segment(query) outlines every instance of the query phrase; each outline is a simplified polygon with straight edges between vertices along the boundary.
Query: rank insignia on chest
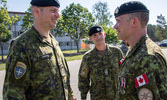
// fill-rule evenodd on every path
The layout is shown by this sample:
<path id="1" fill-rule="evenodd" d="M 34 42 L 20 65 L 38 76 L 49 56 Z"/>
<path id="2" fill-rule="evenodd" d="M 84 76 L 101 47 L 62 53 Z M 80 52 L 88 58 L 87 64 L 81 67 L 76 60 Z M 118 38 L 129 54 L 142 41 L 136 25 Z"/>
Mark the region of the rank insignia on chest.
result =
<path id="1" fill-rule="evenodd" d="M 134 79 L 135 83 L 135 87 L 137 88 L 147 84 L 149 83 L 148 79 L 145 73 L 139 76 Z"/>
<path id="2" fill-rule="evenodd" d="M 25 73 L 26 72 L 26 68 L 27 66 L 22 62 L 17 62 L 14 69 L 14 75 L 16 79 L 20 79 Z"/>
<path id="3" fill-rule="evenodd" d="M 119 62 L 120 66 L 122 64 L 125 58 L 123 57 Z"/>

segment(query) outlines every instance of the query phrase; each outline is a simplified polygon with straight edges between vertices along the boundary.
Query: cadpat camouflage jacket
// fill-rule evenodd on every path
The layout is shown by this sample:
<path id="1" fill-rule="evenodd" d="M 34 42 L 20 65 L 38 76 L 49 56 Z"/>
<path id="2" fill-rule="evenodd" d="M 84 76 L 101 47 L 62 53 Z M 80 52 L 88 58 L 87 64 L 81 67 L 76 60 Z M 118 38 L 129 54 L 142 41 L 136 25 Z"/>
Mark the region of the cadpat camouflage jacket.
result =
<path id="1" fill-rule="evenodd" d="M 78 86 L 81 93 L 81 97 L 82 99 L 86 99 L 86 98 L 88 91 L 90 91 L 91 99 L 92 100 L 111 100 L 116 99 L 116 92 L 117 82 L 117 78 L 119 67 L 119 62 L 122 57 L 122 53 L 123 54 L 121 50 L 115 47 L 107 45 L 107 50 L 104 56 L 101 56 L 98 52 L 96 48 L 87 52 L 84 56 L 82 61 L 81 64 L 79 72 L 79 81 Z"/>
<path id="2" fill-rule="evenodd" d="M 72 91 L 70 85 L 70 76 L 67 64 L 57 42 L 51 34 L 50 33 L 52 44 L 46 41 L 44 37 L 40 35 L 34 27 L 31 28 L 31 29 L 23 34 L 13 41 L 7 58 L 6 69 L 6 74 L 4 83 L 3 94 L 3 99 L 6 100 L 71 100 L 72 96 Z"/>
<path id="3" fill-rule="evenodd" d="M 166 100 L 167 98 L 167 65 L 166 60 L 162 52 L 160 47 L 156 44 L 146 35 L 147 36 L 142 37 L 136 45 L 128 52 L 127 56 L 121 65 L 121 67 L 119 79 L 120 79 L 119 84 L 119 89 L 120 99 L 123 100 L 139 100 L 137 99 L 143 100 L 147 99 L 152 100 Z"/>

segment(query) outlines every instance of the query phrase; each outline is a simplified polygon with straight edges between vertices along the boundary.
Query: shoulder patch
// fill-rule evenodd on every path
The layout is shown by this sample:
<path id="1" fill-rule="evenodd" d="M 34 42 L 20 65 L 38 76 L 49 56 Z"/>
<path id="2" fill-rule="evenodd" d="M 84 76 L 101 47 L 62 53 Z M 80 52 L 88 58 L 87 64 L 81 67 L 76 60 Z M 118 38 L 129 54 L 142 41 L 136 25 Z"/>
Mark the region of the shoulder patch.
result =
<path id="1" fill-rule="evenodd" d="M 83 67 L 81 70 L 81 74 L 80 72 L 81 76 L 83 76 L 83 77 L 87 75 L 88 71 L 86 67 Z"/>
<path id="2" fill-rule="evenodd" d="M 134 79 L 135 83 L 135 87 L 137 88 L 147 84 L 149 83 L 148 79 L 146 74 L 145 73 L 139 76 Z"/>
<path id="3" fill-rule="evenodd" d="M 146 88 L 142 88 L 142 90 L 141 88 L 138 94 L 138 96 L 139 100 L 153 100 L 153 96 L 152 91 Z"/>
<path id="4" fill-rule="evenodd" d="M 25 74 L 27 66 L 22 62 L 18 61 L 15 66 L 14 71 L 14 75 L 16 79 L 19 79 Z"/>

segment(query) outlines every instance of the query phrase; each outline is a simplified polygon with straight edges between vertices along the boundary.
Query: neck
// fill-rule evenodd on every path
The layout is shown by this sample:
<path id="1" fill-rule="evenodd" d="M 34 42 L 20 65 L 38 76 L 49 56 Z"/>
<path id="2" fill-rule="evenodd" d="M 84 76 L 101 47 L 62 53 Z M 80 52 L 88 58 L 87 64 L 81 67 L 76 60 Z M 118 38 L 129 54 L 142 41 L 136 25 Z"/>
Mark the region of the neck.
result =
<path id="1" fill-rule="evenodd" d="M 104 45 L 95 45 L 97 50 L 100 51 L 106 50 L 106 44 L 102 44 Z"/>
<path id="2" fill-rule="evenodd" d="M 36 23 L 34 23 L 34 26 L 37 31 L 43 36 L 45 37 L 49 37 L 50 30 L 45 27 L 43 27 L 40 25 Z"/>
<path id="3" fill-rule="evenodd" d="M 136 30 L 132 36 L 130 37 L 129 38 L 127 41 L 130 47 L 130 49 L 134 47 L 137 42 L 145 35 L 146 35 L 146 30 Z"/>

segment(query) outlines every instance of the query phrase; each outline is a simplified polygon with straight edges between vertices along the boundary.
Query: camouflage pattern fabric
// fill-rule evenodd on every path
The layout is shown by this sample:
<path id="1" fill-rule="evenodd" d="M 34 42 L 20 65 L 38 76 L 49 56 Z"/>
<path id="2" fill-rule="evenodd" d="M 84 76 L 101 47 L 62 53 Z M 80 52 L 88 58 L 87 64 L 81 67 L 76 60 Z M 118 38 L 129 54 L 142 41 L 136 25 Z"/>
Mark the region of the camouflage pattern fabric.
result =
<path id="1" fill-rule="evenodd" d="M 79 79 L 78 86 L 81 93 L 81 99 L 86 99 L 86 97 L 89 90 L 90 92 L 91 100 L 111 100 L 116 99 L 117 93 L 116 95 L 117 83 L 117 78 L 119 67 L 119 62 L 122 57 L 123 53 L 122 52 L 119 48 L 112 46 L 107 45 L 107 50 L 104 56 L 101 56 L 98 52 L 96 48 L 87 52 L 84 56 L 82 61 L 81 64 L 79 72 Z"/>
<path id="2" fill-rule="evenodd" d="M 121 68 L 120 73 L 118 78 L 120 79 L 118 83 L 119 84 L 118 91 L 120 95 L 120 100 L 138 100 L 139 96 L 140 97 L 144 98 L 140 100 L 146 100 L 146 98 L 150 100 L 166 100 L 167 98 L 167 65 L 166 60 L 162 52 L 160 47 L 156 44 L 146 35 L 145 36 L 141 38 L 137 44 L 130 50 L 125 58 L 124 62 L 121 64 Z"/>
<path id="3" fill-rule="evenodd" d="M 3 94 L 3 99 L 6 100 L 71 100 L 73 94 L 70 85 L 70 76 L 67 64 L 57 42 L 51 34 L 50 33 L 52 43 L 47 42 L 45 38 L 38 33 L 34 27 L 31 28 L 31 29 L 24 33 L 12 42 L 9 53 L 7 58 L 6 69 L 6 74 L 4 83 Z"/>

